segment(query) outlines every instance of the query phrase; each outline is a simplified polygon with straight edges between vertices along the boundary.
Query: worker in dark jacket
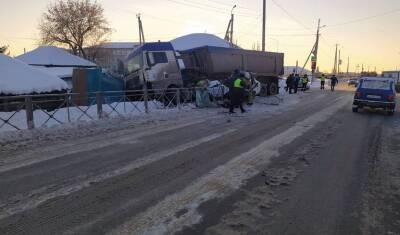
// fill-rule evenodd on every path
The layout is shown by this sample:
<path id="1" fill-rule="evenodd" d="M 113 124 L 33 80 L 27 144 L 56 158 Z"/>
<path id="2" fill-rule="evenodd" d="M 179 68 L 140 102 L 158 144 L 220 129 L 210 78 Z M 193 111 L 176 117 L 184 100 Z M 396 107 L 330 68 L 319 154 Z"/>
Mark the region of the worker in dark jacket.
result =
<path id="1" fill-rule="evenodd" d="M 335 89 L 335 87 L 338 83 L 339 82 L 336 76 L 337 75 L 333 75 L 331 78 L 331 91 L 333 92 Z"/>
<path id="2" fill-rule="evenodd" d="M 243 109 L 243 105 L 245 94 L 245 88 L 246 84 L 244 80 L 244 74 L 240 74 L 234 81 L 230 90 L 230 99 L 231 103 L 230 104 L 230 108 L 229 113 L 235 113 L 234 111 L 235 107 L 239 107 L 240 108 L 242 113 L 246 112 L 244 108 Z"/>
<path id="3" fill-rule="evenodd" d="M 294 93 L 297 93 L 298 91 L 298 87 L 300 82 L 300 78 L 299 74 L 295 74 L 294 79 L 293 85 L 294 87 Z"/>
<path id="4" fill-rule="evenodd" d="M 289 92 L 289 94 L 292 94 L 294 79 L 294 74 L 290 74 L 287 78 L 286 82 L 287 88 L 287 89 Z"/>

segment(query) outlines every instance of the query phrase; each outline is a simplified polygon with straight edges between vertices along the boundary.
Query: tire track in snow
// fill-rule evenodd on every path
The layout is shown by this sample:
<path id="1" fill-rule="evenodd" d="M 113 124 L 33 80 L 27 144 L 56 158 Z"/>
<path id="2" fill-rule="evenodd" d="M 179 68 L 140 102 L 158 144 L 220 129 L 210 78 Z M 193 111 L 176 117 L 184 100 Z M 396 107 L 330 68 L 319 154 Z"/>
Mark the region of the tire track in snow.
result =
<path id="1" fill-rule="evenodd" d="M 259 173 L 258 166 L 268 164 L 273 157 L 279 156 L 279 149 L 284 146 L 290 143 L 310 130 L 317 124 L 327 120 L 349 102 L 350 97 L 341 97 L 336 99 L 333 105 L 308 117 L 303 121 L 297 123 L 287 130 L 263 142 L 251 150 L 236 157 L 224 165 L 218 167 L 197 180 L 191 185 L 180 192 L 167 197 L 156 205 L 141 213 L 108 234 L 172 234 L 180 230 L 184 227 L 193 225 L 201 221 L 201 216 L 197 210 L 198 206 L 202 203 L 212 199 L 225 197 L 241 187 L 246 181 Z M 185 215 L 176 216 L 178 211 L 186 211 Z"/>
<path id="2" fill-rule="evenodd" d="M 8 160 L 1 162 L 0 160 L 0 173 L 35 164 L 41 162 L 58 158 L 77 153 L 89 151 L 121 143 L 136 143 L 140 141 L 138 139 L 148 136 L 187 127 L 205 122 L 203 119 L 191 122 L 162 128 L 157 128 L 138 133 L 134 133 L 136 129 L 129 130 L 128 132 L 124 131 L 122 135 L 120 135 L 113 133 L 108 137 L 103 135 L 101 139 L 95 138 L 88 141 L 86 140 L 79 143 L 70 143 L 61 145 L 51 146 L 44 149 L 34 151 L 25 153 Z"/>
<path id="3" fill-rule="evenodd" d="M 165 158 L 187 150 L 197 146 L 217 139 L 236 131 L 238 129 L 230 129 L 221 133 L 217 133 L 189 142 L 173 148 L 151 154 L 143 157 L 134 161 L 133 162 L 122 167 L 93 177 L 84 179 L 85 176 L 78 177 L 78 183 L 63 186 L 63 187 L 54 191 L 46 193 L 39 193 L 48 191 L 48 186 L 34 191 L 40 195 L 34 194 L 27 196 L 28 200 L 18 199 L 15 203 L 9 202 L 11 201 L 0 203 L 0 220 L 7 217 L 36 207 L 43 202 L 58 197 L 68 195 L 90 186 L 93 184 L 124 174 Z"/>

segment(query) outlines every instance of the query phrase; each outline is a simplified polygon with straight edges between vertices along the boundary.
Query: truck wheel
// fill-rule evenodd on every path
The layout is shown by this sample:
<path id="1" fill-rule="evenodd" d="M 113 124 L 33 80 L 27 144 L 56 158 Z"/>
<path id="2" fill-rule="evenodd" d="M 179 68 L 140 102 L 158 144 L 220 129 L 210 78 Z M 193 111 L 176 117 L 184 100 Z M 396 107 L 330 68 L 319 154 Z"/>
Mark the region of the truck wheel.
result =
<path id="1" fill-rule="evenodd" d="M 269 86 L 269 94 L 272 95 L 277 95 L 279 93 L 277 84 L 275 83 L 270 83 Z"/>
<path id="2" fill-rule="evenodd" d="M 387 110 L 387 114 L 390 116 L 393 116 L 395 112 L 394 110 L 390 110 L 388 112 Z"/>
<path id="3" fill-rule="evenodd" d="M 358 108 L 359 110 L 358 106 L 354 107 L 353 106 L 352 110 L 354 113 L 358 113 Z"/>

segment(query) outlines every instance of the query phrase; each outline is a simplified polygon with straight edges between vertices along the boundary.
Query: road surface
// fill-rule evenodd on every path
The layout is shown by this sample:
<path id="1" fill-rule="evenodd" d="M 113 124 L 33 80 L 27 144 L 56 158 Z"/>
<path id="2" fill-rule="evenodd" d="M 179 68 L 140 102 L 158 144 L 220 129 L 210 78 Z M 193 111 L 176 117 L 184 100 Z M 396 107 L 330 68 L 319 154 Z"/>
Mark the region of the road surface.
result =
<path id="1" fill-rule="evenodd" d="M 300 102 L 283 111 L 269 115 L 248 113 L 231 117 L 219 112 L 206 118 L 195 117 L 115 131 L 74 139 L 53 142 L 50 136 L 18 149 L 0 152 L 0 234 L 255 234 L 400 234 L 400 118 L 398 113 L 392 118 L 378 112 L 364 112 L 357 114 L 351 112 L 352 93 L 343 91 L 333 93 L 329 91 L 321 92 L 316 90 L 300 96 Z"/>

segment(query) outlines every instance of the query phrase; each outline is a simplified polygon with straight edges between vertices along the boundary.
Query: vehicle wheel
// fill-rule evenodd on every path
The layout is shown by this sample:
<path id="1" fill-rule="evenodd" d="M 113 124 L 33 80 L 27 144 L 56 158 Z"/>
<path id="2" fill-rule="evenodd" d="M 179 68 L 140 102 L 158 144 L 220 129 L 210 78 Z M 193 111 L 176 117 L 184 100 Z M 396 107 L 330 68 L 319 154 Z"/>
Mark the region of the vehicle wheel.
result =
<path id="1" fill-rule="evenodd" d="M 395 112 L 394 110 L 389 110 L 391 111 L 387 111 L 387 113 L 389 116 L 393 116 Z"/>
<path id="2" fill-rule="evenodd" d="M 269 86 L 269 94 L 272 95 L 276 95 L 280 92 L 279 91 L 278 87 L 276 83 L 270 83 Z"/>
<path id="3" fill-rule="evenodd" d="M 352 110 L 354 113 L 358 113 L 358 109 L 360 108 L 357 107 L 353 107 Z"/>

